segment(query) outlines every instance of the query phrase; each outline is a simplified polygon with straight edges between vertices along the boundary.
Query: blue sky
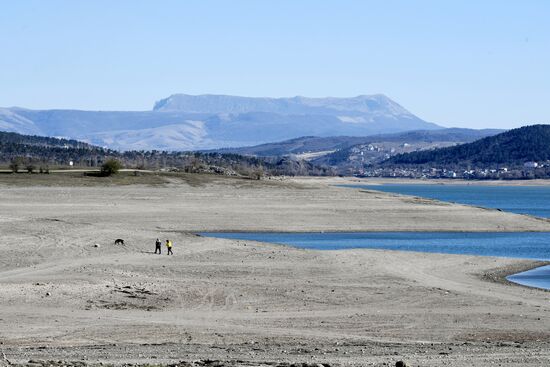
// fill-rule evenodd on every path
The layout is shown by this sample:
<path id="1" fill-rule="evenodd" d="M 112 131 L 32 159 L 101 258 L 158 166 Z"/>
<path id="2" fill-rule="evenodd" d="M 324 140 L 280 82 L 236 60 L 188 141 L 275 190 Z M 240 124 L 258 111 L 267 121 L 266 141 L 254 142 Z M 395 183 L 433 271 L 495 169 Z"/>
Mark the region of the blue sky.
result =
<path id="1" fill-rule="evenodd" d="M 447 126 L 508 128 L 533 123 L 550 123 L 550 1 L 390 1 L 301 0 L 245 1 L 226 0 L 164 1 L 4 0 L 0 4 L 0 106 L 21 106 L 31 108 L 68 108 L 102 110 L 150 110 L 156 100 L 174 93 L 203 94 L 207 93 L 273 97 L 301 95 L 314 97 L 329 96 L 342 97 L 378 93 L 387 95 L 421 118 Z"/>

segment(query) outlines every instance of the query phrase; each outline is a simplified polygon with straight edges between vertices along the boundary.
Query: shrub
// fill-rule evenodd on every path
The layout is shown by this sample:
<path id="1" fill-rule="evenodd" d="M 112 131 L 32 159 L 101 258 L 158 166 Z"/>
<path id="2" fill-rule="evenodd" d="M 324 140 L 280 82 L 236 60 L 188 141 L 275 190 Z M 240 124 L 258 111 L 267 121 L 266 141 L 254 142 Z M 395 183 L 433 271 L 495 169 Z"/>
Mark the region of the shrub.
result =
<path id="1" fill-rule="evenodd" d="M 108 159 L 102 166 L 101 168 L 101 172 L 103 176 L 110 176 L 117 173 L 122 167 L 122 165 L 118 160 L 114 159 Z"/>
<path id="2" fill-rule="evenodd" d="M 101 174 L 104 176 L 110 176 L 116 174 L 122 167 L 122 163 L 121 163 L 117 160 L 113 158 L 111 158 L 106 161 L 101 167 Z"/>

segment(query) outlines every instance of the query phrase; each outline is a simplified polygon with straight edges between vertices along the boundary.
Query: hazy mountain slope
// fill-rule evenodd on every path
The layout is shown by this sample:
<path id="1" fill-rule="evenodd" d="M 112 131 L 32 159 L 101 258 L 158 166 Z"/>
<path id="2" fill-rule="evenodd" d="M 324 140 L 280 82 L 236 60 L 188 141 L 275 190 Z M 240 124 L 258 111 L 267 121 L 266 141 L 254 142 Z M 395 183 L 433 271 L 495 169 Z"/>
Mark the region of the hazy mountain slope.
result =
<path id="1" fill-rule="evenodd" d="M 74 138 L 122 150 L 139 149 L 189 150 L 247 146 L 313 135 L 322 137 L 347 135 L 358 136 L 424 129 L 439 129 L 437 125 L 421 120 L 384 95 L 362 96 L 351 98 L 255 98 L 213 95 L 194 96 L 184 95 L 174 95 L 156 103 L 154 110 L 137 112 L 127 111 L 32 110 L 20 108 L 0 108 L 0 128 L 7 131 Z"/>
<path id="2" fill-rule="evenodd" d="M 40 133 L 40 129 L 36 126 L 34 122 L 17 113 L 14 109 L 0 108 L 0 130 L 16 132 L 26 134 L 36 134 Z"/>
<path id="3" fill-rule="evenodd" d="M 11 111 L 24 118 L 33 122 L 36 127 L 49 135 L 66 135 L 71 136 L 109 131 L 126 130 L 135 130 L 152 128 L 183 123 L 187 120 L 200 120 L 205 118 L 209 115 L 202 114 L 172 113 L 160 113 L 149 111 L 138 112 L 130 111 L 93 111 L 71 110 L 33 110 L 17 108 L 12 108 Z"/>
<path id="4" fill-rule="evenodd" d="M 477 165 L 488 166 L 497 164 L 514 165 L 520 165 L 527 161 L 534 161 L 538 162 L 550 160 L 550 125 L 533 125 L 511 130 L 497 135 L 484 138 L 474 142 L 446 148 L 397 155 L 387 160 L 384 164 L 389 165 L 449 165 L 464 166 Z"/>
<path id="5" fill-rule="evenodd" d="M 341 151 L 357 145 L 381 142 L 414 143 L 423 142 L 429 143 L 440 142 L 448 142 L 459 143 L 470 142 L 480 138 L 498 134 L 504 130 L 486 129 L 480 130 L 456 128 L 447 128 L 449 129 L 409 131 L 401 133 L 364 136 L 360 137 L 348 136 L 318 137 L 311 136 L 292 139 L 274 143 L 270 143 L 247 147 L 221 149 L 217 151 L 229 152 L 239 154 L 262 156 L 278 156 L 288 154 L 300 154 L 306 152 L 316 152 L 337 150 Z"/>
<path id="6" fill-rule="evenodd" d="M 366 137 L 351 137 L 347 136 L 321 137 L 307 136 L 273 143 L 268 143 L 255 146 L 236 148 L 227 148 L 215 150 L 221 152 L 226 152 L 246 155 L 265 156 L 281 156 L 291 154 L 300 154 L 306 152 L 317 152 L 340 149 L 365 141 Z"/>
<path id="7" fill-rule="evenodd" d="M 130 150 L 148 150 L 152 147 L 157 150 L 174 150 L 174 147 L 178 147 L 178 150 L 189 151 L 201 146 L 212 146 L 213 142 L 205 138 L 204 122 L 198 121 L 192 121 L 188 120 L 181 124 L 167 125 L 148 129 L 130 130 L 120 130 L 105 132 L 95 133 L 88 135 L 88 139 L 91 143 L 123 151 Z"/>

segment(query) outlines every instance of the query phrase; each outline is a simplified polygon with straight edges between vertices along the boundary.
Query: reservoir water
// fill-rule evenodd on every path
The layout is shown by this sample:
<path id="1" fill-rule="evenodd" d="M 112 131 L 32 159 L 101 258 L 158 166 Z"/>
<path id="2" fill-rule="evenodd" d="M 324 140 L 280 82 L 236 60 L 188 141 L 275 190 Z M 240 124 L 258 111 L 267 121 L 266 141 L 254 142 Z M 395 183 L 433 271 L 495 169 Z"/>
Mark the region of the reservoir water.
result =
<path id="1" fill-rule="evenodd" d="M 366 248 L 409 251 L 507 257 L 550 261 L 550 232 L 477 233 L 437 232 L 380 232 L 346 233 L 270 233 L 246 232 L 244 233 L 200 233 L 204 236 L 258 241 L 288 245 L 301 248 L 323 250 L 335 250 L 357 248 Z M 550 186 L 507 186 L 465 185 L 411 184 L 385 184 L 383 185 L 347 185 L 345 187 L 375 190 L 399 194 L 417 196 L 450 202 L 499 209 L 520 214 L 526 214 L 550 219 Z M 529 286 L 550 289 L 550 266 L 547 266 L 507 277 L 510 281 Z"/>
<path id="2" fill-rule="evenodd" d="M 550 186 L 510 186 L 496 185 L 492 186 L 488 185 L 454 184 L 445 185 L 437 184 L 384 184 L 382 185 L 345 185 L 346 187 L 367 189 L 399 194 L 424 197 L 444 201 L 490 208 L 499 209 L 520 214 L 527 214 L 540 217 L 550 218 Z"/>
<path id="3" fill-rule="evenodd" d="M 550 289 L 550 266 L 544 266 L 513 275 L 507 277 L 507 279 L 513 282 L 527 286 L 540 288 L 545 289 Z"/>
<path id="4" fill-rule="evenodd" d="M 389 232 L 325 232 L 321 233 L 249 232 L 207 232 L 199 234 L 203 236 L 256 241 L 294 246 L 300 248 L 322 250 L 339 250 L 357 248 L 364 248 L 439 253 L 479 255 L 542 260 L 550 260 L 550 246 L 547 242 L 550 238 L 550 232 L 514 232 L 510 233 L 496 232 Z"/>

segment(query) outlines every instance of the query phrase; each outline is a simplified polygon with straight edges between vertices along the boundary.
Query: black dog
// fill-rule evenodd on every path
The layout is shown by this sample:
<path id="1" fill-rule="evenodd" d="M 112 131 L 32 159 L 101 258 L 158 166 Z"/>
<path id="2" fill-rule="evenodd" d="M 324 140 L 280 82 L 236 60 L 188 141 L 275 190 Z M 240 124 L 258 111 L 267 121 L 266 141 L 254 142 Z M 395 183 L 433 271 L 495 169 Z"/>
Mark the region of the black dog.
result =
<path id="1" fill-rule="evenodd" d="M 122 239 L 116 239 L 114 242 L 115 245 L 124 245 L 124 240 Z"/>

